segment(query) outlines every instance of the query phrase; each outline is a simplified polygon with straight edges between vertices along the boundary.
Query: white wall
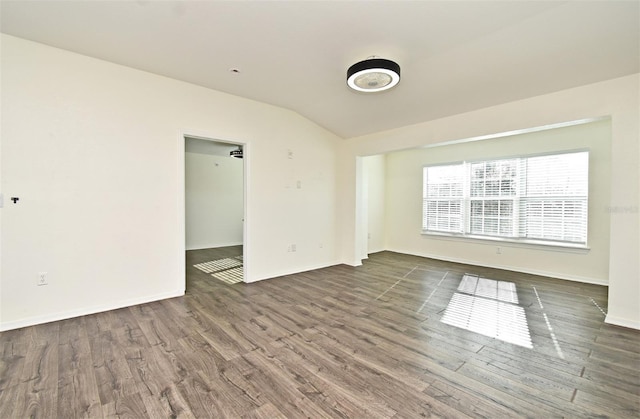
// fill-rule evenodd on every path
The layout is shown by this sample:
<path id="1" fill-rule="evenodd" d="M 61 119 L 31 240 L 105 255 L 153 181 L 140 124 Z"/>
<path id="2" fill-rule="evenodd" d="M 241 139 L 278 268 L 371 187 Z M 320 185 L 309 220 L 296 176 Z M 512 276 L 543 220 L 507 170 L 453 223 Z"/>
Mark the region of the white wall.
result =
<path id="1" fill-rule="evenodd" d="M 577 120 L 609 116 L 611 120 L 611 156 L 610 205 L 613 210 L 610 215 L 610 235 L 608 280 L 609 284 L 609 298 L 607 322 L 640 329 L 640 266 L 638 262 L 640 251 L 640 219 L 638 212 L 640 197 L 640 104 L 640 74 L 629 76 L 509 103 L 397 129 L 351 139 L 342 144 L 338 165 L 340 177 L 353 180 L 344 184 L 340 192 L 340 204 L 341 258 L 344 263 L 355 265 L 362 263 L 359 258 L 358 227 L 361 217 L 358 190 L 363 180 L 357 169 L 357 156 L 367 156 L 481 136 Z"/>
<path id="2" fill-rule="evenodd" d="M 0 329 L 9 329 L 183 294 L 185 289 L 184 258 L 184 134 L 247 144 L 247 195 L 246 280 L 252 281 L 336 263 L 336 149 L 339 138 L 293 112 L 9 36 L 2 35 L 1 86 L 2 113 L 1 140 L 2 157 L 1 190 L 6 197 L 20 196 L 19 204 L 6 204 L 2 211 Z M 48 272 L 49 286 L 36 287 L 37 272 Z M 288 243 L 297 243 L 297 253 L 286 252 Z M 291 160 L 287 150 L 295 152 Z"/>
<path id="3" fill-rule="evenodd" d="M 193 152 L 185 152 L 185 178 L 186 250 L 203 249 L 243 244 L 244 191 L 243 168 L 243 160 L 232 157 Z"/>
<path id="4" fill-rule="evenodd" d="M 386 178 L 385 161 L 386 159 L 384 155 L 363 157 L 363 192 L 366 197 L 367 239 L 367 253 L 373 253 L 382 251 L 387 249 L 386 242 L 385 207 L 385 198 Z"/>
<path id="5" fill-rule="evenodd" d="M 604 120 L 585 124 L 487 140 L 428 148 L 409 150 L 387 154 L 387 195 L 386 206 L 387 250 L 476 265 L 500 268 L 592 283 L 607 284 L 609 267 L 610 181 L 610 120 Z M 464 239 L 421 234 L 422 222 L 423 167 L 427 165 L 532 154 L 585 149 L 590 150 L 590 166 L 588 250 L 564 249 L 501 242 Z M 497 246 L 502 253 L 497 253 Z"/>

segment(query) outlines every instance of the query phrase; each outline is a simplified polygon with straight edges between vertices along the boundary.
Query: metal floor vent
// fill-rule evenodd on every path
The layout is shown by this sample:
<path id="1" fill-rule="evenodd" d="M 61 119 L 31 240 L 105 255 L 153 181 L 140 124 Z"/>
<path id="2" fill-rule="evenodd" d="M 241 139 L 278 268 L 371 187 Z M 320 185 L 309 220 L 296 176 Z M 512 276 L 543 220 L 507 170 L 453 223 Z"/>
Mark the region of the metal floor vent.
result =
<path id="1" fill-rule="evenodd" d="M 193 266 L 205 273 L 211 274 L 211 276 L 228 284 L 234 284 L 243 281 L 243 268 L 242 255 L 234 258 L 227 258 L 196 264 Z"/>

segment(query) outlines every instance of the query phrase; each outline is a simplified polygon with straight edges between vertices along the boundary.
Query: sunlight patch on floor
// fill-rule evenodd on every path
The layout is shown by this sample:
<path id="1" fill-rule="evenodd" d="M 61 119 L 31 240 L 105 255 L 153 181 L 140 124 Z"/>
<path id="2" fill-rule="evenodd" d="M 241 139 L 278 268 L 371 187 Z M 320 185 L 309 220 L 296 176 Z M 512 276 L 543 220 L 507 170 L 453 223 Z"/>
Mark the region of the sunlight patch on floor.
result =
<path id="1" fill-rule="evenodd" d="M 243 281 L 243 267 L 242 256 L 234 258 L 227 258 L 195 264 L 194 267 L 205 273 L 211 274 L 211 276 L 228 284 L 235 284 Z"/>
<path id="2" fill-rule="evenodd" d="M 243 267 L 242 266 L 230 269 L 210 274 L 211 276 L 224 282 L 229 284 L 233 284 L 238 283 L 243 281 Z"/>
<path id="3" fill-rule="evenodd" d="M 505 281 L 496 281 L 467 274 L 463 276 L 457 292 L 454 293 L 441 320 L 443 323 L 528 348 L 533 348 L 528 325 L 524 309 L 518 305 L 517 291 L 514 283 Z"/>

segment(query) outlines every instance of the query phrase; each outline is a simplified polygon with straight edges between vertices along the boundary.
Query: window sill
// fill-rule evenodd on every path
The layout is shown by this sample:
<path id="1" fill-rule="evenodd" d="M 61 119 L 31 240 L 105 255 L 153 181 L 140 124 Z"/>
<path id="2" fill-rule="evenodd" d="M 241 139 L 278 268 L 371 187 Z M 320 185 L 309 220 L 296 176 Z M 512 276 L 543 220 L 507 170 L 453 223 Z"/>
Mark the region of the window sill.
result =
<path id="1" fill-rule="evenodd" d="M 494 245 L 498 244 L 502 246 L 557 251 L 572 253 L 586 254 L 590 251 L 589 247 L 585 245 L 566 243 L 558 243 L 535 240 L 515 240 L 499 237 L 471 235 L 462 235 L 443 233 L 428 231 L 422 231 L 422 235 L 431 238 L 489 245 Z"/>

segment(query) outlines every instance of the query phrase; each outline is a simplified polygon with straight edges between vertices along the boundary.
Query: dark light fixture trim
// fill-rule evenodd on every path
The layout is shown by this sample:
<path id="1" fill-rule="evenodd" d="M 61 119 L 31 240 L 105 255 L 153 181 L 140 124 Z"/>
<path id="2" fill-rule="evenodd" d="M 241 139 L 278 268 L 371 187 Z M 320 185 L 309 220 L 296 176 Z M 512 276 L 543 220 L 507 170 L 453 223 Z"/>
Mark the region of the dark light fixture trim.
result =
<path id="1" fill-rule="evenodd" d="M 357 91 L 366 92 L 378 92 L 390 89 L 399 83 L 400 79 L 400 66 L 393 61 L 380 58 L 370 58 L 352 65 L 347 72 L 347 83 L 349 87 Z"/>

